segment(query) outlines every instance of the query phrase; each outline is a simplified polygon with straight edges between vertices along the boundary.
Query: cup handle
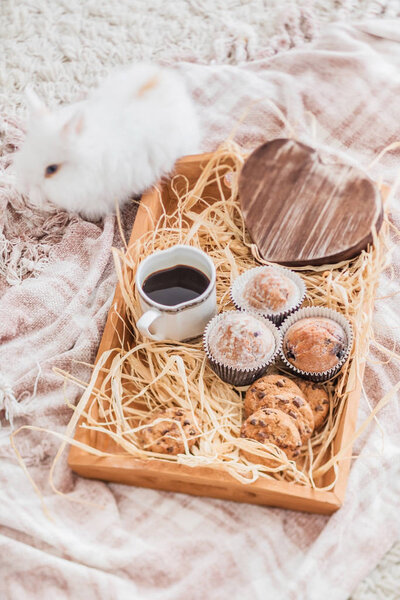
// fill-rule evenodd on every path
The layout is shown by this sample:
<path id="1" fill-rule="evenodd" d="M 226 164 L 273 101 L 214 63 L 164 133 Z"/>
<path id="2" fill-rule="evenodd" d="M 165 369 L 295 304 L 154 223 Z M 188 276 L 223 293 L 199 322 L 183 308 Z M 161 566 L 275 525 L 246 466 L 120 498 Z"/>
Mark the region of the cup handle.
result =
<path id="1" fill-rule="evenodd" d="M 154 321 L 161 316 L 161 312 L 156 309 L 150 309 L 144 313 L 136 323 L 138 329 L 142 335 L 156 341 L 160 341 L 164 338 L 162 336 L 153 334 L 149 330 L 149 328 Z"/>

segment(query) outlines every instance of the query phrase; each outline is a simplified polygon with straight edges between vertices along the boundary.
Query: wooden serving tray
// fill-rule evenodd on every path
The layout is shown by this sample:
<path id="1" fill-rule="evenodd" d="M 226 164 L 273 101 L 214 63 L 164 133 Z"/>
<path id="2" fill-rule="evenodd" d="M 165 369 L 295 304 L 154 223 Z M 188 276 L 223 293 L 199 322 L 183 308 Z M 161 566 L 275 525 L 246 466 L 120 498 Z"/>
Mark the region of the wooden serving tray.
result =
<path id="1" fill-rule="evenodd" d="M 350 394 L 341 415 L 339 427 L 333 443 L 334 453 L 344 450 L 343 457 L 338 463 L 339 471 L 335 485 L 331 491 L 314 490 L 303 485 L 260 478 L 252 484 L 243 484 L 222 470 L 211 467 L 193 467 L 156 459 L 138 459 L 131 456 L 121 455 L 123 451 L 108 435 L 78 426 L 84 419 L 78 421 L 74 440 L 116 456 L 98 457 L 75 446 L 71 446 L 68 462 L 71 469 L 82 476 L 144 487 L 218 498 L 324 514 L 330 514 L 339 509 L 343 502 L 351 460 L 351 441 L 355 431 L 359 399 L 361 394 L 362 372 L 356 387 Z M 153 229 L 164 208 L 168 213 L 175 206 L 168 182 L 160 184 L 161 195 L 155 188 L 143 195 L 132 232 L 130 244 L 145 232 Z M 120 340 L 125 339 L 128 347 L 134 343 L 132 336 L 120 317 L 125 318 L 126 308 L 118 284 L 96 358 L 96 364 L 104 352 L 120 346 Z M 212 154 L 183 157 L 176 165 L 174 173 L 186 176 L 191 187 L 195 183 Z M 333 468 L 324 475 L 321 487 L 329 485 L 334 479 Z M 106 372 L 100 371 L 94 387 L 98 389 L 104 381 Z M 212 183 L 205 190 L 216 193 L 218 184 Z M 105 366 L 111 365 L 111 356 Z"/>

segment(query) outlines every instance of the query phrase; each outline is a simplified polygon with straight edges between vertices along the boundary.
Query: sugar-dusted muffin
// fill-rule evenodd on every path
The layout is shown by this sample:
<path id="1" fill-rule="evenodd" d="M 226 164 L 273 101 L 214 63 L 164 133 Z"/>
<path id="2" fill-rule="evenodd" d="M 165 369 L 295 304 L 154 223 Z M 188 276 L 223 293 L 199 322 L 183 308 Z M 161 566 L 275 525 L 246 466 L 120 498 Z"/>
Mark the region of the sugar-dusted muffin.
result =
<path id="1" fill-rule="evenodd" d="M 272 266 L 265 266 L 251 269 L 245 272 L 233 282 L 231 290 L 232 300 L 238 309 L 254 312 L 268 317 L 276 323 L 281 322 L 284 317 L 300 307 L 305 295 L 305 284 L 298 274 L 285 268 Z"/>
<path id="2" fill-rule="evenodd" d="M 299 455 L 299 451 L 301 444 L 301 440 L 299 432 L 293 420 L 289 415 L 278 409 L 265 407 L 258 410 L 254 413 L 243 423 L 240 435 L 241 437 L 255 440 L 263 444 L 268 443 L 273 444 L 285 452 L 289 459 L 294 459 Z M 245 450 L 241 450 L 241 454 L 250 461 L 272 467 L 276 467 L 278 463 L 271 458 L 263 457 L 254 454 Z"/>
<path id="3" fill-rule="evenodd" d="M 139 443 L 143 450 L 174 455 L 185 452 L 184 440 L 182 435 L 182 430 L 185 436 L 189 450 L 193 446 L 200 432 L 195 423 L 190 411 L 175 407 L 173 408 L 161 408 L 155 411 L 142 423 L 148 426 L 138 431 L 137 436 Z M 160 422 L 154 423 L 160 419 Z M 182 429 L 179 426 L 180 422 Z"/>
<path id="4" fill-rule="evenodd" d="M 257 272 L 254 276 L 247 284 L 243 293 L 243 297 L 248 305 L 259 311 L 267 310 L 268 311 L 282 311 L 290 299 L 296 292 L 296 288 L 294 282 L 292 281 L 282 273 L 271 268 L 267 268 Z"/>
<path id="5" fill-rule="evenodd" d="M 346 333 L 341 325 L 332 319 L 318 316 L 310 316 L 295 321 L 287 330 L 284 335 L 283 346 L 283 353 L 288 362 L 301 371 L 311 373 L 324 372 L 336 367 L 346 354 L 348 342 Z"/>
<path id="6" fill-rule="evenodd" d="M 264 362 L 269 358 L 274 351 L 275 347 L 275 342 L 274 337 L 267 323 L 249 314 L 236 311 L 231 311 L 223 313 L 223 317 L 217 322 L 210 332 L 208 338 L 208 348 L 213 357 L 219 362 L 240 369 L 251 369 Z"/>
<path id="7" fill-rule="evenodd" d="M 281 337 L 277 328 L 267 319 L 260 316 L 240 311 L 228 311 L 215 316 L 207 326 L 203 340 L 206 353 L 212 368 L 223 380 L 234 385 L 247 385 L 263 374 L 270 363 L 274 360 L 281 346 Z"/>

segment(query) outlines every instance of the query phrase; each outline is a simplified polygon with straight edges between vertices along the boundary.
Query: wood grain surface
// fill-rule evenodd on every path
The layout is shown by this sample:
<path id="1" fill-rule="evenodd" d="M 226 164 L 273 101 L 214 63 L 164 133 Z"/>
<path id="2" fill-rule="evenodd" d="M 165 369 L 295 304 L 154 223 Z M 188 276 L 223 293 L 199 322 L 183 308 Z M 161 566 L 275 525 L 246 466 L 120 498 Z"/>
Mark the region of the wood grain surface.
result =
<path id="1" fill-rule="evenodd" d="M 334 263 L 354 257 L 372 241 L 372 233 L 374 226 L 378 232 L 382 222 L 382 204 L 378 187 L 361 171 L 349 164 L 337 163 L 332 155 L 325 155 L 302 143 L 287 139 L 276 139 L 257 148 L 246 161 L 239 180 L 239 195 L 245 222 L 250 235 L 265 260 L 289 266 L 316 265 Z"/>

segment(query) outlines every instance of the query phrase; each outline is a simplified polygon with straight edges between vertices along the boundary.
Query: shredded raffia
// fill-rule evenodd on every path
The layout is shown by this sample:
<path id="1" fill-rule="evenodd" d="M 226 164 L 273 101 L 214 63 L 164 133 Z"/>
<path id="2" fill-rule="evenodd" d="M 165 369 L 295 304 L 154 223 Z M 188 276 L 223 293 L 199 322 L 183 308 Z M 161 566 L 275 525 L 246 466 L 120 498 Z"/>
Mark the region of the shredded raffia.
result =
<path id="1" fill-rule="evenodd" d="M 371 324 L 374 300 L 380 272 L 388 265 L 390 223 L 385 216 L 379 236 L 374 233 L 374 243 L 354 259 L 310 269 L 306 267 L 297 268 L 308 288 L 305 305 L 326 306 L 343 312 L 353 325 L 355 339 L 350 358 L 336 379 L 326 384 L 330 399 L 330 412 L 322 429 L 315 432 L 301 452 L 301 457 L 295 462 L 276 446 L 240 438 L 244 389 L 235 388 L 221 381 L 208 365 L 201 342 L 189 343 L 155 342 L 141 337 L 135 325 L 140 313 L 138 297 L 132 283 L 139 262 L 151 253 L 179 244 L 189 244 L 204 249 L 213 260 L 217 271 L 217 298 L 220 312 L 232 308 L 229 291 L 232 280 L 246 270 L 265 262 L 248 236 L 238 203 L 238 178 L 245 156 L 239 147 L 230 139 L 214 153 L 192 189 L 184 176 L 176 175 L 169 184 L 176 203 L 175 211 L 169 215 L 165 209 L 153 227 L 127 249 L 113 249 L 117 275 L 127 310 L 123 336 L 118 347 L 111 349 L 99 358 L 89 385 L 77 380 L 64 371 L 57 370 L 59 374 L 85 388 L 84 397 L 74 409 L 74 414 L 55 462 L 68 441 L 98 456 L 110 456 L 109 448 L 115 448 L 114 455 L 129 455 L 142 458 L 151 457 L 195 467 L 205 465 L 224 470 L 239 481 L 248 484 L 260 477 L 286 481 L 324 490 L 332 489 L 337 479 L 338 460 L 348 455 L 349 447 L 334 455 L 333 441 L 350 394 L 360 382 L 373 333 Z M 162 406 L 181 407 L 190 411 L 201 432 L 190 452 L 185 442 L 185 452 L 175 456 L 155 453 L 140 447 L 136 433 L 143 427 L 143 419 Z M 72 439 L 72 429 L 82 416 L 81 427 L 106 435 L 112 442 L 105 452 Z M 363 432 L 379 411 L 393 396 L 400 383 L 381 400 L 355 435 L 353 440 Z M 241 448 L 261 457 L 274 457 L 276 468 L 250 462 L 241 456 Z M 94 387 L 100 370 L 106 375 L 99 388 Z M 396 352 L 384 349 L 390 359 L 400 360 Z M 210 197 L 210 182 L 217 183 L 215 197 Z M 326 484 L 323 476 L 331 469 L 334 474 Z M 134 340 L 126 350 L 126 336 Z M 272 370 L 284 371 L 278 363 Z"/>

